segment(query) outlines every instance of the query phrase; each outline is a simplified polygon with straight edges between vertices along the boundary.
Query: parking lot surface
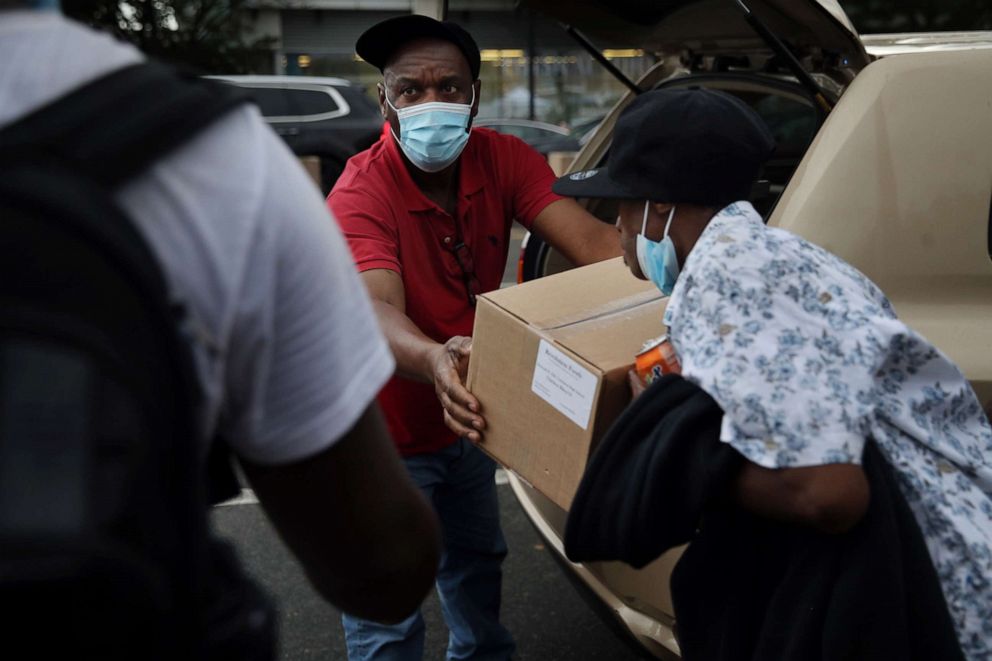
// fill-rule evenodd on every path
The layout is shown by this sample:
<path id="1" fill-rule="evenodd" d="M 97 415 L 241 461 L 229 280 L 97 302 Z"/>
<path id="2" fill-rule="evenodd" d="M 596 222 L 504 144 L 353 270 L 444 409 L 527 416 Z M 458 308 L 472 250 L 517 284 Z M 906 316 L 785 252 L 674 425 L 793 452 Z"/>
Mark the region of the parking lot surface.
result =
<path id="1" fill-rule="evenodd" d="M 498 486 L 503 527 L 510 551 L 504 566 L 502 619 L 517 639 L 517 659 L 535 661 L 598 660 L 621 661 L 644 658 L 619 638 L 590 608 L 560 570 L 514 498 L 508 485 Z M 277 600 L 280 623 L 280 660 L 287 661 L 345 659 L 346 655 L 338 612 L 324 602 L 308 584 L 301 568 L 275 534 L 258 505 L 246 498 L 240 503 L 214 509 L 213 520 L 217 530 L 235 544 L 247 569 Z M 427 627 L 425 660 L 444 659 L 447 636 L 436 595 L 431 594 L 423 610 Z"/>

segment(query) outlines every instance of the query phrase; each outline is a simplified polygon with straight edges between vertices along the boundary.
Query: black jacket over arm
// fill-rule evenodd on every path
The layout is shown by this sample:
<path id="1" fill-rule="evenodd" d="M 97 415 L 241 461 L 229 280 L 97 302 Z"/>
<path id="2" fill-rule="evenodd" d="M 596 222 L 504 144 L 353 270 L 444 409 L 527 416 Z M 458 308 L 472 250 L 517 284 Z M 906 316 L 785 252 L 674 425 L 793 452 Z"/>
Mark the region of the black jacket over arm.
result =
<path id="1" fill-rule="evenodd" d="M 871 501 L 864 519 L 845 535 L 825 535 L 751 515 L 732 504 L 723 494 L 744 460 L 735 450 L 718 440 L 722 411 L 703 390 L 673 374 L 653 385 L 616 422 L 593 455 L 569 513 L 565 537 L 565 552 L 572 561 L 621 560 L 639 568 L 678 544 L 690 542 L 670 578 L 679 641 L 685 660 L 722 660 L 961 659 L 961 653 L 933 565 L 915 519 L 896 484 L 895 475 L 873 442 L 867 443 L 863 464 L 871 489 Z"/>

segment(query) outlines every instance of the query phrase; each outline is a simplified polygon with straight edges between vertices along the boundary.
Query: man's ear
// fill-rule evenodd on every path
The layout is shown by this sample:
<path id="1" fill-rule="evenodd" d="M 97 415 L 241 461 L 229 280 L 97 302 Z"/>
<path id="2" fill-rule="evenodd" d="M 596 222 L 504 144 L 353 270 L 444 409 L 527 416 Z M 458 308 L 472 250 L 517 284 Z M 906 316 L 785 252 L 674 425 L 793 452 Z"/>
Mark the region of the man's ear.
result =
<path id="1" fill-rule="evenodd" d="M 377 85 L 377 89 L 379 106 L 381 115 L 383 119 L 387 119 L 388 115 L 387 112 L 386 95 L 385 90 L 384 83 L 380 82 Z"/>

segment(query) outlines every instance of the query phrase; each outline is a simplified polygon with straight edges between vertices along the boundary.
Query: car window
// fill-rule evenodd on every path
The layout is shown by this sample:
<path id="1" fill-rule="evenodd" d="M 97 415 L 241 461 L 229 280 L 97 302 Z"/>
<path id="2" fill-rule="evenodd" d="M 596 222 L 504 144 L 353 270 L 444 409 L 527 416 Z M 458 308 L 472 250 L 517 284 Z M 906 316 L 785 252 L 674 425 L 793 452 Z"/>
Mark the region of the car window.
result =
<path id="1" fill-rule="evenodd" d="M 332 113 L 339 111 L 339 106 L 333 97 L 323 91 L 300 89 L 268 87 L 253 87 L 250 92 L 258 104 L 264 117 L 294 117 Z"/>
<path id="2" fill-rule="evenodd" d="M 345 101 L 350 107 L 350 116 L 369 118 L 373 118 L 380 123 L 382 119 L 378 103 L 374 101 L 363 88 L 356 86 L 335 88 L 338 93 L 343 97 Z"/>
<path id="3" fill-rule="evenodd" d="M 567 134 L 547 128 L 538 126 L 511 124 L 498 124 L 494 123 L 483 125 L 487 128 L 506 134 L 512 135 L 521 139 L 527 142 L 538 140 L 545 140 L 550 138 L 561 137 Z"/>
<path id="4" fill-rule="evenodd" d="M 753 83 L 749 89 L 740 84 L 729 84 L 723 79 L 723 85 L 706 85 L 738 97 L 754 109 L 766 122 L 776 142 L 775 152 L 763 168 L 762 175 L 765 185 L 756 187 L 750 198 L 758 212 L 767 218 L 775 202 L 787 183 L 800 159 L 806 151 L 818 131 L 821 119 L 812 103 L 794 93 L 785 94 L 772 90 L 755 89 Z M 615 218 L 618 209 L 615 201 L 597 201 L 593 213 L 603 219 Z M 673 88 L 701 86 L 697 79 L 674 81 L 664 87 Z M 609 159 L 608 149 L 597 167 L 605 167 Z"/>
<path id="5" fill-rule="evenodd" d="M 815 135 L 818 127 L 817 111 L 810 105 L 790 97 L 770 93 L 733 91 L 734 95 L 746 102 L 765 120 L 777 144 L 776 154 L 780 156 L 790 155 L 796 156 L 804 153 Z"/>
<path id="6" fill-rule="evenodd" d="M 563 134 L 547 129 L 537 127 L 525 126 L 521 127 L 519 136 L 526 141 L 530 140 L 547 139 L 562 136 Z"/>
<path id="7" fill-rule="evenodd" d="M 703 87 L 717 90 L 733 95 L 749 105 L 763 118 L 777 143 L 773 159 L 795 159 L 803 155 L 817 133 L 822 120 L 812 101 L 793 91 L 777 91 L 770 82 L 757 81 L 753 78 L 729 75 L 693 76 L 664 82 L 658 87 L 667 88 L 696 88 Z"/>
<path id="8" fill-rule="evenodd" d="M 526 127 L 512 124 L 494 124 L 487 127 L 502 133 L 514 136 L 526 140 L 528 136 Z"/>

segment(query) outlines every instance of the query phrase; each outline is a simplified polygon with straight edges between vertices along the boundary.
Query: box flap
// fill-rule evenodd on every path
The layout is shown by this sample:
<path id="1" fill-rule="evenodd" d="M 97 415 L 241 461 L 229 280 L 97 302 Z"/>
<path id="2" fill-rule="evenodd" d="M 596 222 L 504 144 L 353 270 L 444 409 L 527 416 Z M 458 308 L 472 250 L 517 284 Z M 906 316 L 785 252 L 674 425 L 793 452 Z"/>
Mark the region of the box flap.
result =
<path id="1" fill-rule="evenodd" d="M 532 327 L 541 330 L 558 328 L 631 308 L 662 297 L 652 282 L 639 280 L 632 276 L 620 257 L 610 260 L 560 273 L 516 286 L 485 293 L 484 297 Z"/>
<path id="2" fill-rule="evenodd" d="M 663 317 L 669 298 L 654 297 L 640 303 L 586 320 L 547 330 L 544 334 L 604 372 L 631 365 L 645 341 L 666 333 Z"/>

